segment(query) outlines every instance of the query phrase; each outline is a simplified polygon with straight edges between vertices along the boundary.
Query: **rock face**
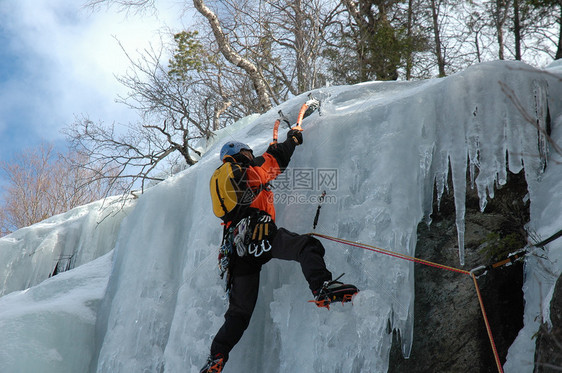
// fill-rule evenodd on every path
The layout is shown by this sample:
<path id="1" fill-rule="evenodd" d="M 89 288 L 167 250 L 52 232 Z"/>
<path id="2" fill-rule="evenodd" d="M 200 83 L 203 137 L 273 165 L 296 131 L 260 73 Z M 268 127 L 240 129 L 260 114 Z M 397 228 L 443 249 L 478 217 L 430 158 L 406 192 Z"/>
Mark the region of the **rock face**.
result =
<path id="1" fill-rule="evenodd" d="M 550 318 L 553 326 L 550 328 L 545 324 L 541 325 L 537 338 L 535 357 L 535 373 L 541 373 L 560 372 L 562 369 L 562 277 L 560 277 L 556 284 L 554 294 L 550 306 Z"/>
<path id="2" fill-rule="evenodd" d="M 414 338 L 410 359 L 404 359 L 400 353 L 399 336 L 395 333 L 388 372 L 498 372 L 480 308 L 473 280 L 469 275 L 415 264 L 415 281 Z M 462 269 L 470 270 L 481 265 L 488 265 L 506 257 L 508 253 L 523 247 L 526 239 L 524 225 L 529 219 L 529 206 L 523 202 L 527 187 L 523 176 L 511 174 L 506 185 L 497 191 L 486 207 L 485 212 L 481 214 L 476 192 L 471 190 L 467 195 L 465 243 L 466 249 L 465 265 Z M 478 280 L 497 349 L 503 365 L 509 347 L 523 325 L 523 267 L 521 262 L 489 272 Z M 453 198 L 450 193 L 442 198 L 439 208 L 435 202 L 431 226 L 421 223 L 418 227 L 417 257 L 461 269 L 458 259 L 457 236 Z"/>

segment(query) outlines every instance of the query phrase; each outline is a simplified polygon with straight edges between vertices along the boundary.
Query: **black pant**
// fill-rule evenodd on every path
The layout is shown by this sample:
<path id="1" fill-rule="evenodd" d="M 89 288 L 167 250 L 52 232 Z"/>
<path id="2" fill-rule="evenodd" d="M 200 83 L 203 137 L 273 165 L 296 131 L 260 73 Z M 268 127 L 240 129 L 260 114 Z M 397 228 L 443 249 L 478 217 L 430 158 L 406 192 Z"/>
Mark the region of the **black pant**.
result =
<path id="1" fill-rule="evenodd" d="M 229 307 L 225 315 L 225 322 L 216 335 L 211 346 L 211 354 L 222 353 L 228 360 L 228 354 L 240 339 L 248 326 L 258 297 L 259 281 L 261 266 L 272 258 L 297 261 L 300 263 L 302 271 L 312 292 L 319 289 L 325 281 L 332 280 L 332 275 L 327 269 L 323 258 L 325 251 L 320 241 L 311 236 L 293 233 L 280 227 L 273 241 L 271 250 L 256 258 L 252 256 L 236 257 L 233 264 Z"/>

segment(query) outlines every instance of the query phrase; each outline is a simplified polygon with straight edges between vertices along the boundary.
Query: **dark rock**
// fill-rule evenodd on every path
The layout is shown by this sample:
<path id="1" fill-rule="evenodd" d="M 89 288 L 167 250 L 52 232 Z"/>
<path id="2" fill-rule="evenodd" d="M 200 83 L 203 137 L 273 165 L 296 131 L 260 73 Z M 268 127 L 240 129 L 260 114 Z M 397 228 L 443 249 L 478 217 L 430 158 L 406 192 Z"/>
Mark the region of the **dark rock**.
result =
<path id="1" fill-rule="evenodd" d="M 497 372 L 497 369 L 472 278 L 468 275 L 416 264 L 415 275 L 414 337 L 411 356 L 407 359 L 403 359 L 400 348 L 399 337 L 395 332 L 390 358 L 389 373 L 442 372 Z M 528 190 L 523 175 L 510 174 L 507 185 L 496 191 L 494 199 L 490 200 L 484 213 L 480 212 L 478 196 L 474 190 L 468 190 L 466 203 L 465 258 L 464 270 L 493 263 L 507 253 L 491 250 L 496 256 L 482 250 L 492 238 L 501 242 L 520 243 L 520 247 L 511 247 L 504 245 L 503 250 L 512 252 L 524 246 L 526 239 L 524 226 L 529 220 L 529 206 L 522 201 Z M 524 303 L 522 290 L 523 276 L 523 267 L 520 262 L 510 266 L 492 271 L 478 280 L 500 359 L 503 365 L 509 348 L 523 325 L 523 315 Z M 452 192 L 443 196 L 439 210 L 435 201 L 431 226 L 421 223 L 418 227 L 418 240 L 416 248 L 416 257 L 457 268 L 461 268 L 459 263 L 454 204 Z M 511 237 L 507 242 L 504 237 Z"/>

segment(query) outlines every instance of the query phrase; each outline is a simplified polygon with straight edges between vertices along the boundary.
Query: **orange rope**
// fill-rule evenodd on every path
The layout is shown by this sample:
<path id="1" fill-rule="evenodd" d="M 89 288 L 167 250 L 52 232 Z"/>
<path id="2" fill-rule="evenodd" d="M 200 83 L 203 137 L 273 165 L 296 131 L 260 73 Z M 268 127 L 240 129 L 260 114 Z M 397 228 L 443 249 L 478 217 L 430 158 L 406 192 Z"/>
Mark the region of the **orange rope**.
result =
<path id="1" fill-rule="evenodd" d="M 429 266 L 469 275 L 473 279 L 479 303 L 492 349 L 497 367 L 499 373 L 503 373 L 503 370 L 494 340 L 488 318 L 487 317 L 483 301 L 475 274 L 469 271 L 464 270 L 436 263 L 426 260 L 387 250 L 370 245 L 355 242 L 347 240 L 313 232 L 308 234 L 336 242 L 352 246 L 402 259 L 417 263 L 423 264 Z"/>
<path id="2" fill-rule="evenodd" d="M 490 325 L 488 320 L 483 301 L 481 294 L 475 274 L 471 274 L 472 279 L 473 279 L 478 298 L 482 313 L 491 345 L 494 356 L 499 373 L 503 373 L 502 367 L 497 350 L 493 337 Z"/>
<path id="3" fill-rule="evenodd" d="M 350 246 L 357 247 L 387 255 L 414 262 L 437 268 L 443 269 L 464 274 L 471 275 L 471 272 L 464 270 L 440 264 L 436 263 L 426 260 L 409 256 L 407 255 L 395 252 L 377 247 L 365 244 L 358 243 L 344 239 L 338 238 L 316 233 L 308 233 L 311 235 L 319 237 L 336 242 L 345 244 Z"/>

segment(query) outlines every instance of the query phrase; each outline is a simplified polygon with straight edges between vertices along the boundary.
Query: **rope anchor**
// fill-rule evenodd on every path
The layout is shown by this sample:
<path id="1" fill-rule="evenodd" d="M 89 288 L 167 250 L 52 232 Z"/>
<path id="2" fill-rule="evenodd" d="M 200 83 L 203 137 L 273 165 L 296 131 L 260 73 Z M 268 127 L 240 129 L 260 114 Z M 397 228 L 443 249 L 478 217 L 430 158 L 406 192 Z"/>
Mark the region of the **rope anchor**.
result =
<path id="1" fill-rule="evenodd" d="M 498 262 L 486 266 L 482 265 L 475 268 L 470 271 L 472 273 L 478 278 L 479 278 L 485 275 L 490 271 L 505 266 L 509 266 L 528 255 L 534 253 L 536 249 L 543 248 L 548 244 L 561 237 L 562 237 L 562 229 L 546 239 L 542 241 L 535 244 L 530 244 L 519 250 L 509 254 L 506 258 Z"/>

